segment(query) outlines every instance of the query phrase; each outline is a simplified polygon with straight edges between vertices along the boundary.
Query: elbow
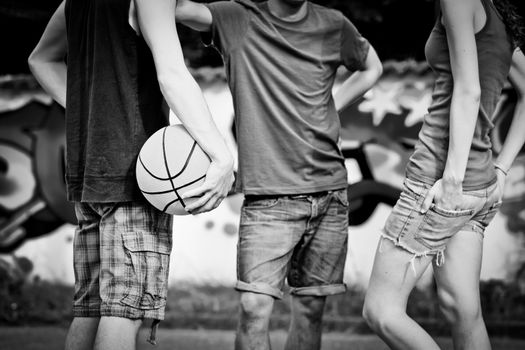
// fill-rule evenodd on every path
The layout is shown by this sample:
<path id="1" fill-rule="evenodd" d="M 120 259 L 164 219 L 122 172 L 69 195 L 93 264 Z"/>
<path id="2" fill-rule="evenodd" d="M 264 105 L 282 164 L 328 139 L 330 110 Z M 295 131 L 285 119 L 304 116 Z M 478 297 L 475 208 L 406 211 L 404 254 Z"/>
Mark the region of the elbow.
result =
<path id="1" fill-rule="evenodd" d="M 371 58 L 367 59 L 367 68 L 366 66 L 367 75 L 369 78 L 370 82 L 372 85 L 376 83 L 379 79 L 383 73 L 383 66 L 377 55 L 375 55 Z"/>
<path id="2" fill-rule="evenodd" d="M 31 72 L 34 74 L 35 68 L 37 65 L 38 59 L 36 53 L 35 55 L 35 51 L 31 52 L 31 53 L 27 59 L 27 63 Z"/>
<path id="3" fill-rule="evenodd" d="M 190 88 L 194 82 L 193 78 L 184 65 L 180 67 L 173 67 L 169 69 L 159 70 L 157 76 L 160 88 L 164 95 L 180 94 L 180 92 Z"/>
<path id="4" fill-rule="evenodd" d="M 481 97 L 481 90 L 479 86 L 458 86 L 454 88 L 454 94 L 462 100 L 465 101 L 473 102 L 474 103 L 479 104 Z"/>
<path id="5" fill-rule="evenodd" d="M 373 76 L 374 78 L 374 82 L 376 82 L 382 76 L 383 72 L 383 66 L 380 61 L 379 63 L 375 65 L 373 72 L 374 72 Z"/>
<path id="6" fill-rule="evenodd" d="M 379 61 L 378 63 L 373 65 L 367 69 L 367 74 L 364 76 L 366 76 L 367 84 L 370 88 L 379 80 L 383 73 L 383 67 L 382 65 Z"/>

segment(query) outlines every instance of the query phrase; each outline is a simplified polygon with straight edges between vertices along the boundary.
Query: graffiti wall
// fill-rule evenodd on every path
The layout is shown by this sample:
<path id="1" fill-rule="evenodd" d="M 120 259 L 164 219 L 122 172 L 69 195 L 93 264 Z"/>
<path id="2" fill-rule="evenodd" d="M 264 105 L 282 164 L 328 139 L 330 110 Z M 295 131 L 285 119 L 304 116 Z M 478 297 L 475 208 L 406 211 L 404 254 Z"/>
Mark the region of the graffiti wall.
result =
<path id="1" fill-rule="evenodd" d="M 20 257 L 28 258 L 34 264 L 31 274 L 40 278 L 69 284 L 73 282 L 72 261 L 73 214 L 71 205 L 65 201 L 63 177 L 63 111 L 51 102 L 29 76 L 2 79 L 0 86 L 0 244 L 0 262 L 4 264 L 16 264 Z M 345 151 L 351 193 L 352 225 L 349 231 L 349 252 L 346 269 L 346 283 L 366 286 L 372 265 L 372 261 L 380 231 L 402 182 L 405 165 L 428 105 L 433 81 L 426 65 L 414 62 L 395 62 L 385 64 L 385 73 L 377 86 L 366 94 L 364 98 L 342 112 L 342 146 Z M 231 195 L 215 211 L 197 216 L 175 217 L 174 244 L 171 266 L 171 281 L 232 285 L 235 279 L 237 227 L 243 195 Z M 482 279 L 525 280 L 524 266 L 525 254 L 525 157 L 521 156 L 510 171 L 502 209 L 486 232 Z M 232 132 L 233 104 L 221 69 L 205 69 L 194 72 L 202 88 L 219 128 L 226 137 L 232 152 L 236 153 L 235 139 Z M 495 151 L 501 145 L 512 109 L 513 94 L 507 91 L 501 103 L 493 140 Z M 344 72 L 337 80 L 344 78 Z"/>

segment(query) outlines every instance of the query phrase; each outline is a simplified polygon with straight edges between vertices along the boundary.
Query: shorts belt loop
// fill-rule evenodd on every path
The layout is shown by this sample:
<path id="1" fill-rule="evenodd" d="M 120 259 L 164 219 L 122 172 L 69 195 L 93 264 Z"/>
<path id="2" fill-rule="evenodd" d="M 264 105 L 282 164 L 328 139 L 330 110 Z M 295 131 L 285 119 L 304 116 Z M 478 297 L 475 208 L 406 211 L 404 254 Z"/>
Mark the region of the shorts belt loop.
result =
<path id="1" fill-rule="evenodd" d="M 158 331 L 158 326 L 160 322 L 160 320 L 156 319 L 155 318 L 152 322 L 151 326 L 150 335 L 149 339 L 147 339 L 148 342 L 153 345 L 157 345 L 156 337 L 157 329 Z"/>
<path id="2" fill-rule="evenodd" d="M 445 262 L 444 250 L 441 250 L 437 252 L 436 259 L 436 266 L 442 266 Z"/>

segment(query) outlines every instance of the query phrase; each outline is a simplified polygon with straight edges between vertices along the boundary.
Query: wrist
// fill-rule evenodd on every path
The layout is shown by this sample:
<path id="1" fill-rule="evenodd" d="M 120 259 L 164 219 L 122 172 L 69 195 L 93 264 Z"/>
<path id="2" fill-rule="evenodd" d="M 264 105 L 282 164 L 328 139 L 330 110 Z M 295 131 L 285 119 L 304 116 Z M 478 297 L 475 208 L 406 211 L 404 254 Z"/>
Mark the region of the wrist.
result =
<path id="1" fill-rule="evenodd" d="M 500 172 L 506 176 L 508 175 L 508 172 L 510 169 L 496 162 L 494 162 L 493 165 L 497 172 L 499 171 Z"/>
<path id="2" fill-rule="evenodd" d="M 234 162 L 233 158 L 229 150 L 226 148 L 224 151 L 220 152 L 216 152 L 212 155 L 210 155 L 210 157 L 211 161 L 224 168 L 233 168 Z"/>
<path id="3" fill-rule="evenodd" d="M 442 179 L 443 184 L 453 187 L 462 186 L 463 178 L 464 177 L 460 177 L 454 174 L 446 173 L 444 173 Z"/>

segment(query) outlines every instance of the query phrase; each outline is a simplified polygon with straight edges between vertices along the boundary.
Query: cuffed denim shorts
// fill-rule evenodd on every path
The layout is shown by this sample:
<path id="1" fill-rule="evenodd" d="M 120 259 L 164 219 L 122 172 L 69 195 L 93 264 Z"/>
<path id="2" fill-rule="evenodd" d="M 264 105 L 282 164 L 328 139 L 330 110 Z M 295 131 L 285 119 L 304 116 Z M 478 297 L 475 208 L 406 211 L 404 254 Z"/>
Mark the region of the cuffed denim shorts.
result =
<path id="1" fill-rule="evenodd" d="M 285 196 L 246 196 L 241 211 L 237 261 L 238 280 L 236 290 L 269 295 L 278 299 L 282 298 L 285 278 L 291 288 L 290 293 L 298 295 L 323 296 L 336 294 L 345 292 L 346 288 L 343 282 L 343 273 L 347 250 L 348 226 L 348 201 L 346 189 L 314 194 Z"/>
<path id="2" fill-rule="evenodd" d="M 73 317 L 94 317 L 109 316 L 133 319 L 148 319 L 163 320 L 166 302 L 170 252 L 172 248 L 172 217 L 155 209 L 147 203 L 124 202 L 120 203 L 76 203 L 75 207 L 78 223 L 74 239 L 74 256 L 75 290 L 73 308 Z"/>
<path id="3" fill-rule="evenodd" d="M 430 255 L 437 255 L 438 261 L 443 259 L 443 252 L 448 242 L 457 232 L 466 230 L 478 233 L 483 237 L 485 229 L 494 217 L 501 205 L 501 201 L 497 192 L 497 182 L 482 189 L 470 191 L 464 191 L 464 195 L 469 196 L 469 207 L 456 210 L 447 210 L 433 204 L 426 213 L 421 213 L 421 207 L 431 185 L 406 178 L 400 197 L 387 220 L 384 228 L 382 237 L 391 240 L 398 246 L 414 254 L 414 257 Z"/>

